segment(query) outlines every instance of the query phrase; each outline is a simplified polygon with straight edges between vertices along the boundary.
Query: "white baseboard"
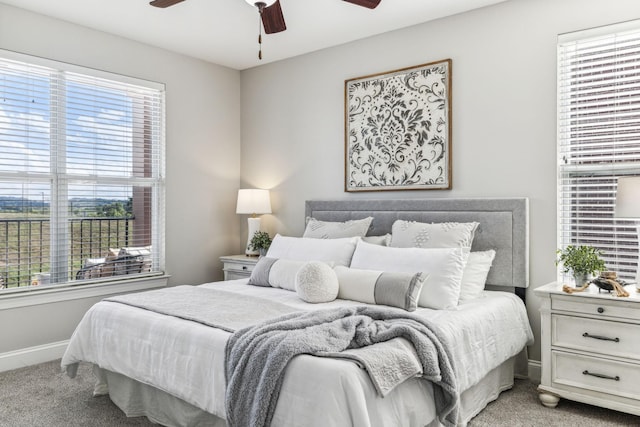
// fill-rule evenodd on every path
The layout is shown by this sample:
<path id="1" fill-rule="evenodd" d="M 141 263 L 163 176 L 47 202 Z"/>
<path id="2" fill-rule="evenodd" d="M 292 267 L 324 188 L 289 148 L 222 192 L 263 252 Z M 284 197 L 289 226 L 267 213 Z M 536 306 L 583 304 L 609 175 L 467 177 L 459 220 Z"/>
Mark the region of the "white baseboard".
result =
<path id="1" fill-rule="evenodd" d="M 539 361 L 532 360 L 528 360 L 528 367 L 529 377 L 530 381 L 536 384 L 539 384 L 541 380 L 541 362 Z"/>
<path id="2" fill-rule="evenodd" d="M 61 358 L 68 345 L 69 339 L 64 341 L 56 342 L 17 350 L 0 354 L 0 372 L 12 370 Z"/>

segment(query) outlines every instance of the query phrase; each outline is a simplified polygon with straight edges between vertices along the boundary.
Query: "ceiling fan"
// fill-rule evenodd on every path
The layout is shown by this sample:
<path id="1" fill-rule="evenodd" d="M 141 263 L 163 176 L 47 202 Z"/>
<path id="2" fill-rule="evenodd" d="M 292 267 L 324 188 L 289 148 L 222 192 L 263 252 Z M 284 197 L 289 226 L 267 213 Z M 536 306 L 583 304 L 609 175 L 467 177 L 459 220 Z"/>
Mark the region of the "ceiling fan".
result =
<path id="1" fill-rule="evenodd" d="M 266 34 L 271 34 L 281 32 L 287 29 L 283 14 L 279 0 L 244 0 L 249 4 L 257 8 Z M 342 0 L 353 4 L 371 9 L 376 8 L 382 0 Z M 160 8 L 167 8 L 185 0 L 153 0 L 148 4 Z M 258 40 L 260 47 L 262 43 L 261 31 Z M 258 57 L 262 60 L 262 54 L 260 49 Z"/>
<path id="2" fill-rule="evenodd" d="M 256 7 L 260 14 L 265 33 L 270 34 L 281 32 L 287 29 L 279 0 L 244 0 L 249 4 Z M 381 0 L 342 0 L 356 5 L 372 9 L 377 7 Z M 152 0 L 149 5 L 161 8 L 165 8 L 184 1 L 185 0 Z"/>

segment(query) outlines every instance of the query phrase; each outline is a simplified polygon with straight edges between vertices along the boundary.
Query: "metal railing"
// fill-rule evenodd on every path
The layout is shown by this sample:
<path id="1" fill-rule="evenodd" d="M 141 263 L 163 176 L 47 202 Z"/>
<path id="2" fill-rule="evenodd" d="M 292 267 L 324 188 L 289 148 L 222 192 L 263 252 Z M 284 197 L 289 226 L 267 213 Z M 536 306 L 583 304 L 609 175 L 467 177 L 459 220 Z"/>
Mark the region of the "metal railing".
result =
<path id="1" fill-rule="evenodd" d="M 51 255 L 50 247 L 51 243 L 50 222 L 48 218 L 32 219 L 25 219 L 0 219 L 0 287 L 10 288 L 31 285 L 35 277 L 42 273 L 48 273 L 50 269 Z M 118 248 L 130 246 L 134 217 L 88 217 L 70 219 L 68 225 L 68 280 L 73 280 L 76 271 L 83 267 L 86 258 L 101 258 L 106 256 L 110 248 Z"/>

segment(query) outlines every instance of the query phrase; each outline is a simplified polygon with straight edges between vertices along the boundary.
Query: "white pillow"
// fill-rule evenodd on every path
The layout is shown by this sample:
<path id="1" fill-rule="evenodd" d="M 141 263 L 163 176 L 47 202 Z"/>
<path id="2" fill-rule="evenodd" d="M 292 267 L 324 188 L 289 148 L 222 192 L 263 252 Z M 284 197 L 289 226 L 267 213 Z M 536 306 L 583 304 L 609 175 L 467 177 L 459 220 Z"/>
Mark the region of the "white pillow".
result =
<path id="1" fill-rule="evenodd" d="M 391 234 L 388 233 L 384 235 L 374 236 L 366 236 L 362 237 L 362 240 L 368 243 L 380 245 L 385 246 L 389 246 L 389 244 L 391 240 Z"/>
<path id="2" fill-rule="evenodd" d="M 322 261 L 339 265 L 349 266 L 357 242 L 359 237 L 327 239 L 288 237 L 276 234 L 267 252 L 266 256 L 272 258 L 281 258 L 300 261 Z"/>
<path id="3" fill-rule="evenodd" d="M 349 268 L 342 266 L 338 266 L 334 268 L 339 284 L 338 298 L 352 300 L 372 304 L 381 304 L 401 308 L 408 311 L 414 311 L 417 307 L 419 295 L 428 276 L 426 273 L 397 273 Z"/>
<path id="4" fill-rule="evenodd" d="M 333 269 L 327 264 L 322 262 L 312 261 L 304 264 L 298 271 L 295 278 L 295 290 L 299 297 L 303 300 L 310 303 L 316 303 L 329 302 L 335 300 L 338 294 L 339 288 L 338 279 Z"/>
<path id="5" fill-rule="evenodd" d="M 365 236 L 374 217 L 369 217 L 362 219 L 354 220 L 350 220 L 342 222 L 335 222 L 321 221 L 311 217 L 307 217 L 307 224 L 303 236 L 304 237 L 329 239 L 351 237 L 361 237 Z"/>
<path id="6" fill-rule="evenodd" d="M 462 223 L 451 222 L 439 223 L 424 223 L 412 221 L 396 220 L 392 226 L 392 236 L 390 246 L 397 247 L 443 248 L 446 247 L 471 247 L 475 232 L 479 224 L 478 222 Z"/>
<path id="7" fill-rule="evenodd" d="M 457 306 L 460 293 L 462 275 L 470 250 L 463 248 L 398 248 L 375 245 L 360 241 L 357 246 L 350 267 L 354 268 L 383 271 L 413 273 L 424 272 L 430 274 L 424 285 L 419 297 L 418 306 L 436 309 L 449 309 Z"/>
<path id="8" fill-rule="evenodd" d="M 487 251 L 471 252 L 463 272 L 459 301 L 465 301 L 474 299 L 479 297 L 484 289 L 487 277 L 496 253 L 493 249 Z"/>
<path id="9" fill-rule="evenodd" d="M 269 282 L 272 287 L 280 288 L 292 291 L 295 291 L 296 277 L 299 271 L 307 262 L 305 261 L 301 261 L 285 259 L 278 259 L 272 266 L 269 273 Z"/>

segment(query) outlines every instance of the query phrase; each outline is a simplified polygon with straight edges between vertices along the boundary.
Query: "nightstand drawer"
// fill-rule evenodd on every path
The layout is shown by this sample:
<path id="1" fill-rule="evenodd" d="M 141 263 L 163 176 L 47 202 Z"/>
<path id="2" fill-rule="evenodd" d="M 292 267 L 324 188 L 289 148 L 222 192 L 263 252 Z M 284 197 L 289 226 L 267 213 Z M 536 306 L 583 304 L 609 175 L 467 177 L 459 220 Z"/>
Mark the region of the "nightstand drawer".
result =
<path id="1" fill-rule="evenodd" d="M 224 270 L 225 280 L 230 280 L 245 279 L 250 277 L 250 273 L 232 271 Z"/>
<path id="2" fill-rule="evenodd" d="M 623 357 L 640 360 L 640 325 L 602 320 L 553 314 L 552 319 L 552 345 L 581 350 L 589 351 L 619 357 Z"/>
<path id="3" fill-rule="evenodd" d="M 256 264 L 260 258 L 243 255 L 230 255 L 219 257 L 223 264 L 224 280 L 231 280 L 249 278 Z"/>
<path id="4" fill-rule="evenodd" d="M 637 303 L 624 301 L 621 297 L 616 299 L 576 298 L 573 296 L 552 295 L 551 307 L 554 311 L 558 310 L 607 317 L 619 318 L 627 320 L 640 320 L 640 311 Z"/>
<path id="5" fill-rule="evenodd" d="M 552 383 L 574 387 L 635 399 L 639 399 L 638 386 L 640 382 L 640 365 L 633 364 L 610 360 L 554 351 L 552 355 L 553 373 Z"/>
<path id="6" fill-rule="evenodd" d="M 235 262 L 224 262 L 224 270 L 229 272 L 244 273 L 250 275 L 256 264 L 250 264 Z"/>

